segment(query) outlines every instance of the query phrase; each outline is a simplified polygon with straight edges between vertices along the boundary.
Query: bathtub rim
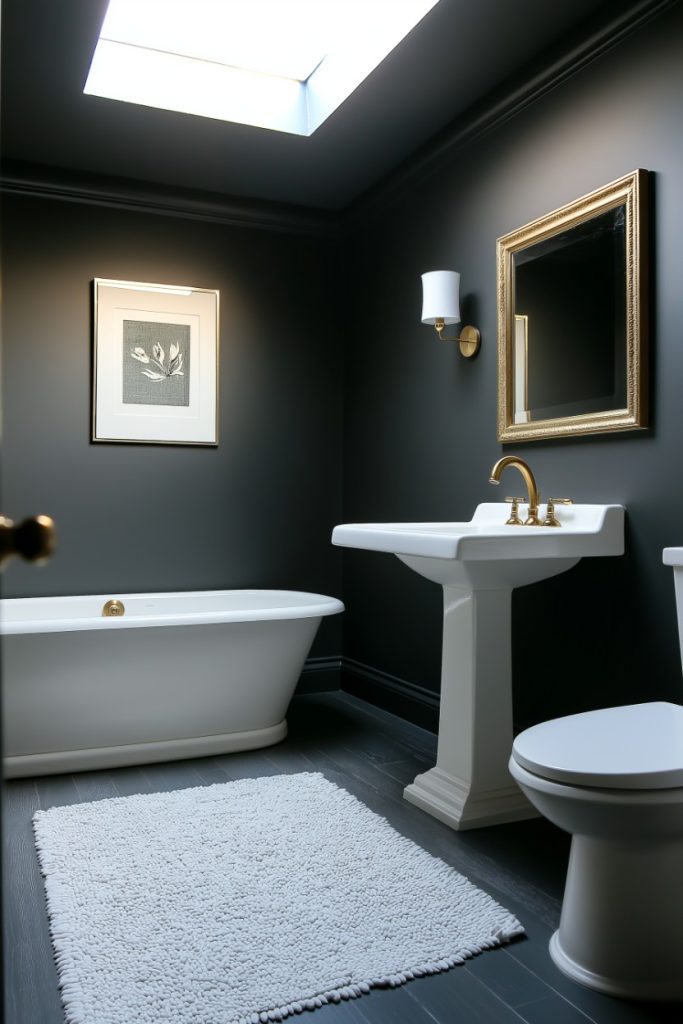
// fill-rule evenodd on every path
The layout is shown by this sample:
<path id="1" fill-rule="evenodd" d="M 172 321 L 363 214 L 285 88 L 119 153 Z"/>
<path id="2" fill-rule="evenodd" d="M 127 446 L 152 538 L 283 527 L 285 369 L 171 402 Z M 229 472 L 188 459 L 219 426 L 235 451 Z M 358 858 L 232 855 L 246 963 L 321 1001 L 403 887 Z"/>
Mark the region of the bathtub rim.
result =
<path id="1" fill-rule="evenodd" d="M 311 592 L 254 588 L 236 588 L 223 590 L 126 593 L 114 592 L 98 595 L 53 595 L 49 596 L 0 599 L 0 636 L 6 636 L 48 633 L 127 629 L 254 621 L 268 621 L 322 617 L 344 612 L 344 605 L 339 599 Z M 70 601 L 90 601 L 99 609 L 114 597 L 125 604 L 137 600 L 158 600 L 185 599 L 189 604 L 194 597 L 218 597 L 235 595 L 256 595 L 273 598 L 271 605 L 249 608 L 235 608 L 219 611 L 193 612 L 189 610 L 173 613 L 144 615 L 138 614 L 125 614 L 121 617 L 108 617 L 97 614 L 79 618 L 30 617 L 5 620 L 5 609 L 30 611 L 31 605 L 57 610 L 61 602 L 63 607 Z M 297 598 L 296 602 L 277 604 L 284 598 Z"/>

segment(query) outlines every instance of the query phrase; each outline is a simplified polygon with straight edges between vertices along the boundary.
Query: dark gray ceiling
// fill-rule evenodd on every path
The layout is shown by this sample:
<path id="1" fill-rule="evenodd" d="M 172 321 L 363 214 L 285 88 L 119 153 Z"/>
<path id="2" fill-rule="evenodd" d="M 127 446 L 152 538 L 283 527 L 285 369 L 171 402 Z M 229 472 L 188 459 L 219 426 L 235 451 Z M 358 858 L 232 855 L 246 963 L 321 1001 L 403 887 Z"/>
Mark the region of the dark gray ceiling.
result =
<path id="1" fill-rule="evenodd" d="M 441 0 L 420 24 L 310 139 L 82 95 L 82 90 L 108 0 L 2 0 L 2 142 L 4 158 L 250 198 L 275 200 L 334 210 L 343 209 L 447 125 L 549 48 L 580 37 L 584 24 L 593 24 L 616 5 L 599 0 Z"/>

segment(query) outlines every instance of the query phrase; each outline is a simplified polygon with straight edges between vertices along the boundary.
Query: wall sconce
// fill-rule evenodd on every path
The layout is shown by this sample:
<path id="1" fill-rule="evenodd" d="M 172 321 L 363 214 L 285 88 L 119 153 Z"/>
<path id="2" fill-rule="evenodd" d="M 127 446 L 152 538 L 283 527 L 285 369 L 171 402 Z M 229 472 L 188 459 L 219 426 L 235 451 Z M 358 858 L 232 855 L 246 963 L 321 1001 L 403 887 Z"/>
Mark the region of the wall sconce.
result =
<path id="1" fill-rule="evenodd" d="M 479 330 L 472 326 L 464 326 L 457 337 L 444 337 L 443 332 L 446 325 L 460 323 L 459 293 L 460 273 L 446 270 L 429 272 L 422 274 L 423 297 L 422 323 L 433 325 L 441 340 L 459 342 L 461 355 L 468 359 L 478 352 L 481 340 Z"/>

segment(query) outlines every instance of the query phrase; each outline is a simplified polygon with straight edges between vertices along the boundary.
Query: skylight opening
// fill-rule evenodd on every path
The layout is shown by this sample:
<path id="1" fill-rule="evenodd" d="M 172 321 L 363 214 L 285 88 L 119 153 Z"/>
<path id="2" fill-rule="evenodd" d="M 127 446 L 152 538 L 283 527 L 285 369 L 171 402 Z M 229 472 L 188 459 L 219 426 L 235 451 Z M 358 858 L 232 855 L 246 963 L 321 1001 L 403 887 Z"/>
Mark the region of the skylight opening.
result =
<path id="1" fill-rule="evenodd" d="M 337 108 L 439 0 L 110 0 L 84 90 L 86 94 L 309 136 Z"/>

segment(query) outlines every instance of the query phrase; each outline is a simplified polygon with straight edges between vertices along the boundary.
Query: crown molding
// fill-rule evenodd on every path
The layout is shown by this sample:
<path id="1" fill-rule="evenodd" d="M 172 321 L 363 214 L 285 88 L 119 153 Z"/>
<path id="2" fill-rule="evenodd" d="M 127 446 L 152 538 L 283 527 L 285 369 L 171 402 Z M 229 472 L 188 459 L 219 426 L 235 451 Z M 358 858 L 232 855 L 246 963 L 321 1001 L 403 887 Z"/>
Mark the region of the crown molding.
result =
<path id="1" fill-rule="evenodd" d="M 488 96 L 453 122 L 383 179 L 347 207 L 343 214 L 343 223 L 347 233 L 364 228 L 370 219 L 380 215 L 437 172 L 463 148 L 493 132 L 591 63 L 609 52 L 650 21 L 679 4 L 682 0 L 637 0 L 629 4 L 613 3 L 610 17 L 594 23 L 592 29 L 577 30 L 571 45 L 560 50 L 555 48 L 509 79 Z"/>
<path id="2" fill-rule="evenodd" d="M 7 194 L 37 197 L 217 223 L 238 227 L 336 239 L 360 229 L 406 196 L 457 155 L 462 148 L 488 135 L 594 61 L 602 57 L 650 21 L 679 4 L 682 0 L 635 0 L 627 5 L 621 0 L 613 0 L 609 14 L 578 28 L 569 45 L 554 49 L 512 77 L 441 132 L 341 212 L 169 187 L 126 178 L 115 178 L 17 161 L 6 161 L 0 180 L 0 190 Z"/>
<path id="3" fill-rule="evenodd" d="M 212 222 L 236 227 L 334 238 L 340 235 L 340 222 L 337 214 L 313 208 L 232 197 L 198 191 L 175 189 L 131 179 L 113 178 L 48 166 L 5 160 L 0 181 L 0 190 L 9 195 L 26 196 L 121 209 L 144 213 Z"/>

